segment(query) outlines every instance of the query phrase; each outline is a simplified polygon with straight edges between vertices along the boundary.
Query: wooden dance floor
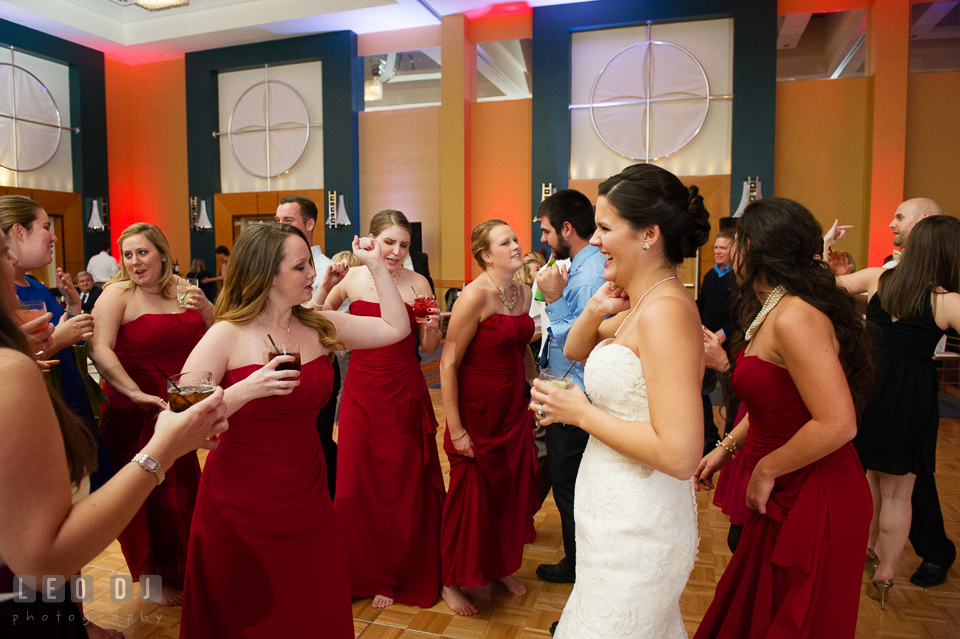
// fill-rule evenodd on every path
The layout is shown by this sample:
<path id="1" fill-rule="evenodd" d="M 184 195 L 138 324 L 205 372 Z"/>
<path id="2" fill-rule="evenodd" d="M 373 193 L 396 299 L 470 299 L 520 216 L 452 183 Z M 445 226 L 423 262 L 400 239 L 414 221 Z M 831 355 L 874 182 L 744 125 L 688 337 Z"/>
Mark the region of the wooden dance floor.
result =
<path id="1" fill-rule="evenodd" d="M 467 590 L 481 612 L 474 617 L 457 617 L 441 601 L 428 610 L 397 605 L 379 611 L 371 608 L 369 599 L 353 601 L 355 636 L 367 639 L 430 639 L 441 637 L 472 639 L 548 639 L 550 625 L 559 618 L 573 585 L 548 584 L 535 577 L 536 565 L 555 562 L 563 556 L 559 517 L 551 495 L 536 517 L 537 539 L 525 548 L 523 565 L 517 576 L 525 582 L 528 594 L 517 599 L 499 585 Z M 908 544 L 901 560 L 886 611 L 881 612 L 878 603 L 861 595 L 857 637 L 864 639 L 882 637 L 937 639 L 954 639 L 960 635 L 960 564 L 953 566 L 946 584 L 926 591 L 910 584 L 908 578 L 921 563 Z M 82 570 L 95 578 L 95 601 L 85 606 L 85 614 L 104 627 L 122 629 L 127 637 L 177 639 L 179 632 L 180 608 L 163 608 L 151 603 L 112 603 L 108 596 L 110 575 L 128 572 L 117 541 Z M 715 586 L 731 555 L 726 545 L 728 521 L 711 502 L 710 494 L 698 493 L 700 536 L 699 556 L 680 603 L 687 630 L 692 635 L 713 597 Z M 955 542 L 960 542 L 960 418 L 941 418 L 937 466 L 938 485 L 948 534 Z M 304 635 L 323 638 L 323 620 L 312 621 L 317 632 Z M 439 390 L 431 390 L 435 407 L 442 407 Z M 437 440 L 442 441 L 443 409 L 436 409 L 441 428 Z M 310 602 L 303 602 L 304 618 L 312 618 Z M 441 457 L 446 473 L 448 468 L 441 446 Z"/>

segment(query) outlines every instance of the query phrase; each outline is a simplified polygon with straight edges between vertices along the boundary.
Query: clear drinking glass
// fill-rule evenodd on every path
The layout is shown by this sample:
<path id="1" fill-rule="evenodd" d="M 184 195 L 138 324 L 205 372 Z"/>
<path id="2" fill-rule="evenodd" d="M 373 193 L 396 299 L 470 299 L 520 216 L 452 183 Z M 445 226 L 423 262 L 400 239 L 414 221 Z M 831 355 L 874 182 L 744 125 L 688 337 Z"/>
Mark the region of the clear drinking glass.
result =
<path id="1" fill-rule="evenodd" d="M 553 369 L 547 368 L 540 371 L 538 378 L 543 381 L 556 387 L 563 389 L 567 389 L 571 387 L 574 382 L 573 376 L 566 376 L 563 372 Z"/>
<path id="2" fill-rule="evenodd" d="M 178 281 L 177 286 L 177 297 L 180 307 L 186 307 L 191 298 L 189 292 L 190 288 L 197 287 L 199 286 L 199 280 L 195 278 L 186 278 Z"/>
<path id="3" fill-rule="evenodd" d="M 171 376 L 168 382 L 168 405 L 173 412 L 181 412 L 208 397 L 214 392 L 216 386 L 211 372 L 205 371 L 194 371 Z"/>
<path id="4" fill-rule="evenodd" d="M 268 363 L 274 358 L 282 356 L 290 356 L 295 359 L 291 362 L 282 362 L 277 365 L 276 370 L 280 371 L 285 370 L 294 370 L 299 372 L 301 369 L 301 356 L 298 343 L 276 343 L 276 348 L 266 352 L 264 355 L 264 364 Z"/>

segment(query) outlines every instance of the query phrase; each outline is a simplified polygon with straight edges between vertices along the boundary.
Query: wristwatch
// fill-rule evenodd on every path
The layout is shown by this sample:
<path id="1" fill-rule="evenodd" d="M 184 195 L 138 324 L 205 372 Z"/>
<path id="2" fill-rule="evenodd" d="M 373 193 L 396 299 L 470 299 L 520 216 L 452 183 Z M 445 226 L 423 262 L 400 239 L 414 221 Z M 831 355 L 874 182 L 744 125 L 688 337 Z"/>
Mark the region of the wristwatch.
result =
<path id="1" fill-rule="evenodd" d="M 158 486 L 161 485 L 165 478 L 165 473 L 159 461 L 153 457 L 144 453 L 138 453 L 132 460 L 140 465 L 143 469 L 145 471 L 153 473 L 156 477 Z"/>

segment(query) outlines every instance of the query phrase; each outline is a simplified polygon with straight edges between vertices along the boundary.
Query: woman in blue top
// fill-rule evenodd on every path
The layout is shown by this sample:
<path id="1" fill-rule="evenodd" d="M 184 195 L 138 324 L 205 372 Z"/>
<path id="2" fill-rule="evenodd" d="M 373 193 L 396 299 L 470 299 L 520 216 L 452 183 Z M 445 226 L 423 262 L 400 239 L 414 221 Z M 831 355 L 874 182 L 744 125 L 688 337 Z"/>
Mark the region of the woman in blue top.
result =
<path id="1" fill-rule="evenodd" d="M 83 379 L 74 359 L 73 345 L 92 336 L 94 323 L 92 315 L 81 313 L 80 296 L 69 275 L 57 268 L 57 287 L 68 304 L 65 312 L 46 286 L 30 275 L 29 271 L 47 266 L 52 262 L 54 244 L 57 240 L 47 214 L 39 204 L 28 198 L 14 195 L 0 196 L 0 230 L 4 233 L 11 252 L 17 260 L 14 272 L 17 296 L 22 301 L 44 301 L 47 311 L 52 313 L 52 323 L 57 327 L 40 360 L 59 359 L 59 370 L 63 398 L 68 407 L 83 420 L 95 435 L 98 447 L 98 471 L 91 476 L 91 490 L 96 489 L 112 476 L 113 472 L 98 432 Z"/>

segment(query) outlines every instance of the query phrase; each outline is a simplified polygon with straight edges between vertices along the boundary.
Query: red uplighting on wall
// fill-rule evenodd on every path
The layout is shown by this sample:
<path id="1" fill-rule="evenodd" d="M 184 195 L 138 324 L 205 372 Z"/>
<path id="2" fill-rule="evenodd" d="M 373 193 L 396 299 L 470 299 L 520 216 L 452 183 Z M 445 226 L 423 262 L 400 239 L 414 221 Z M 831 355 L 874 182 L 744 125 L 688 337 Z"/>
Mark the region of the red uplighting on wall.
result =
<path id="1" fill-rule="evenodd" d="M 491 5 L 468 11 L 464 13 L 470 20 L 500 17 L 522 15 L 532 13 L 532 8 L 525 2 L 509 2 Z"/>

